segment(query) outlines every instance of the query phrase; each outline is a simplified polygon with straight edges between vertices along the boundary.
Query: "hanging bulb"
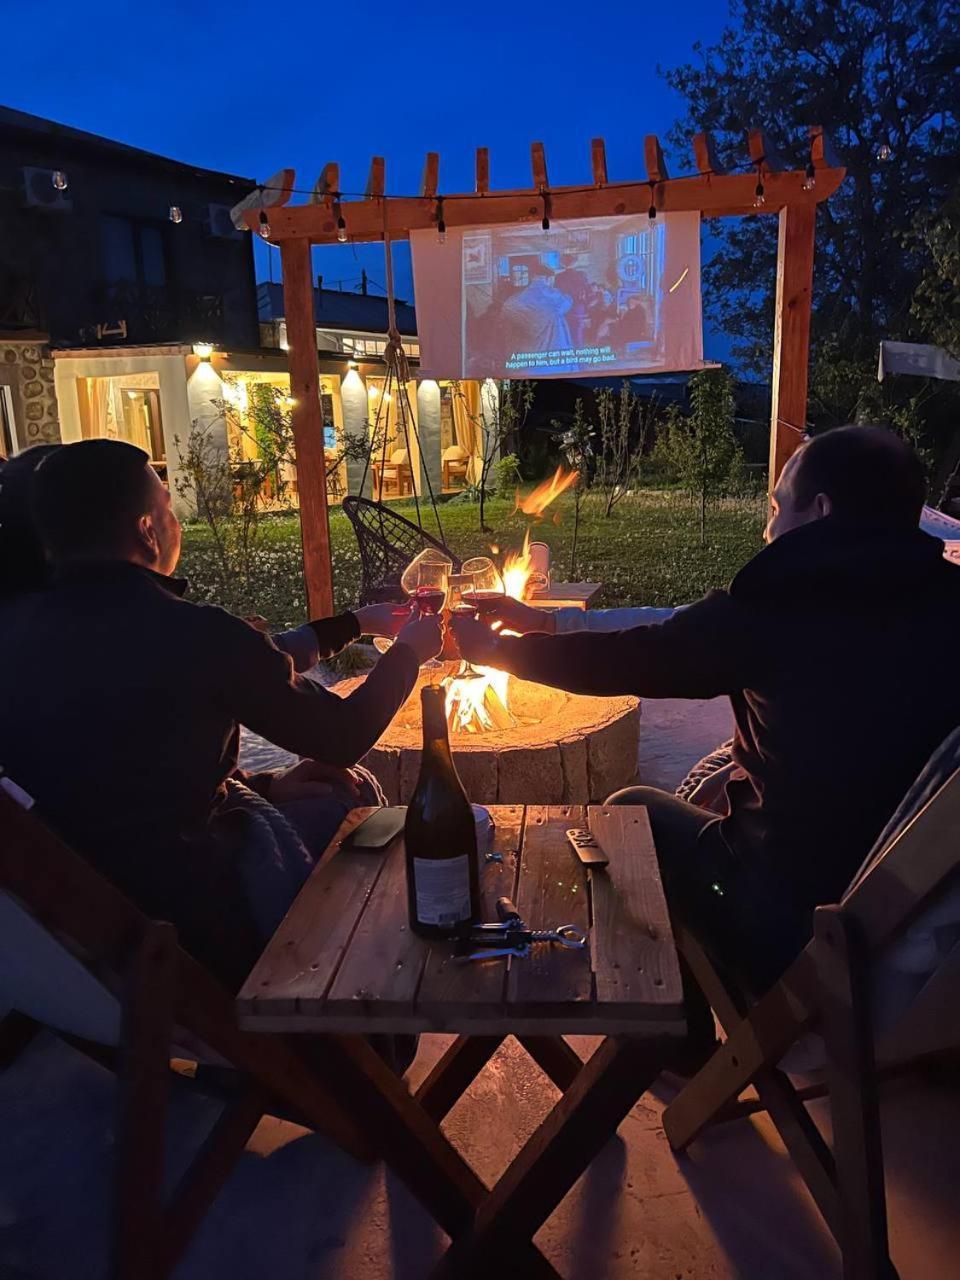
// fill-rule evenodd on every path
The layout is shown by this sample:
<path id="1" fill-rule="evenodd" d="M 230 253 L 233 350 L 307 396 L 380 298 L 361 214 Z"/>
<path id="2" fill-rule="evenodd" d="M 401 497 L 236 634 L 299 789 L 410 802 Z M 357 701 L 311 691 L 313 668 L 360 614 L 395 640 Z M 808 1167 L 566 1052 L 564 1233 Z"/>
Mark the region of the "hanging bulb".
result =
<path id="1" fill-rule="evenodd" d="M 755 208 L 762 208 L 765 204 L 765 199 L 764 186 L 761 178 L 758 175 L 758 179 L 755 190 L 755 197 L 753 203 Z"/>
<path id="2" fill-rule="evenodd" d="M 342 243 L 346 243 L 348 239 L 347 233 L 346 222 L 343 216 L 342 209 L 339 199 L 336 199 L 333 204 L 333 211 L 336 215 L 337 237 L 338 242 Z"/>
<path id="3" fill-rule="evenodd" d="M 170 221 L 175 224 L 180 224 L 183 220 L 183 216 L 181 208 L 176 205 L 170 206 L 168 216 Z"/>
<path id="4" fill-rule="evenodd" d="M 266 211 L 261 209 L 259 216 L 259 235 L 265 240 L 269 240 L 271 233 L 271 229 Z"/>
<path id="5" fill-rule="evenodd" d="M 546 193 L 542 193 L 543 207 L 543 213 L 541 225 L 544 232 L 548 232 L 550 228 L 550 204 L 549 197 Z"/>
<path id="6" fill-rule="evenodd" d="M 882 163 L 890 161 L 893 157 L 893 151 L 891 147 L 887 142 L 883 142 L 878 147 L 876 151 L 876 160 Z"/>
<path id="7" fill-rule="evenodd" d="M 814 164 L 812 160 L 806 165 L 805 176 L 802 185 L 802 189 L 808 191 L 814 189 L 816 184 L 816 176 Z"/>
<path id="8" fill-rule="evenodd" d="M 437 197 L 436 213 L 438 237 L 439 243 L 444 244 L 446 241 L 446 227 L 443 208 L 443 197 Z"/>
<path id="9" fill-rule="evenodd" d="M 58 169 L 52 173 L 52 185 L 58 191 L 63 191 L 67 189 L 68 185 L 68 178 L 64 171 Z"/>
<path id="10" fill-rule="evenodd" d="M 657 215 L 657 210 L 655 204 L 651 203 L 648 210 L 648 217 L 650 221 L 656 220 Z"/>

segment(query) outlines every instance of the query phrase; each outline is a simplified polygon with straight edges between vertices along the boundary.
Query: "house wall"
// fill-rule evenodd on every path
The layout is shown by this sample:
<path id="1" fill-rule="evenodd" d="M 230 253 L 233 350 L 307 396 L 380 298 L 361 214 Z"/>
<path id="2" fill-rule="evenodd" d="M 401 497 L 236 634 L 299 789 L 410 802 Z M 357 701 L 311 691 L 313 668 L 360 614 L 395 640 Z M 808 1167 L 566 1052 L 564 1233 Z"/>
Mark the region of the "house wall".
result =
<path id="1" fill-rule="evenodd" d="M 41 338 L 0 337 L 0 384 L 11 387 L 13 402 L 16 451 L 41 443 L 54 443 L 60 439 L 59 415 L 54 380 L 54 363 L 49 350 Z"/>

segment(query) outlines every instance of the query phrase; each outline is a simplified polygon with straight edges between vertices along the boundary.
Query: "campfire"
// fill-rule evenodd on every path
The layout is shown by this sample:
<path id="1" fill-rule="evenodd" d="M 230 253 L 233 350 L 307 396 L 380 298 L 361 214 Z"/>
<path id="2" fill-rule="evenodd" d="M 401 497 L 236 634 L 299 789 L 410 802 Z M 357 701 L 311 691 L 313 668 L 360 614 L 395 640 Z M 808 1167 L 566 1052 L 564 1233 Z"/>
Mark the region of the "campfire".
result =
<path id="1" fill-rule="evenodd" d="M 510 707 L 510 675 L 492 668 L 474 667 L 464 663 L 456 674 L 445 678 L 447 719 L 451 732 L 455 734 L 477 734 L 508 729 L 516 726 L 516 719 Z M 500 575 L 505 595 L 521 601 L 527 598 L 535 566 L 531 552 L 529 527 L 525 534 L 521 551 L 507 552 Z M 518 490 L 515 509 L 539 520 L 549 505 L 577 481 L 579 473 L 558 468 L 554 476 L 538 485 L 522 501 Z"/>

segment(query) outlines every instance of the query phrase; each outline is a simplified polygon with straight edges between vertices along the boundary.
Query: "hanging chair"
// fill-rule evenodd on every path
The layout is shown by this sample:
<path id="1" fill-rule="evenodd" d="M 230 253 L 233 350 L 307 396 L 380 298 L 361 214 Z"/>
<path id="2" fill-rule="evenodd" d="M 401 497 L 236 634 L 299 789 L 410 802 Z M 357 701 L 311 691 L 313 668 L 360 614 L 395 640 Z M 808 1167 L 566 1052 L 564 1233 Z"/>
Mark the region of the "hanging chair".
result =
<path id="1" fill-rule="evenodd" d="M 458 573 L 462 561 L 446 547 L 438 506 L 428 468 L 422 468 L 439 539 L 423 530 L 419 487 L 416 474 L 421 456 L 419 432 L 408 394 L 409 368 L 396 322 L 393 282 L 392 248 L 386 222 L 386 204 L 384 200 L 384 236 L 388 314 L 388 338 L 384 353 L 386 375 L 367 449 L 358 494 L 345 497 L 341 503 L 357 537 L 362 565 L 361 604 L 406 600 L 399 578 L 412 559 L 428 545 L 442 551 L 450 560 Z M 383 502 L 383 480 L 393 453 L 400 446 L 409 472 L 417 523 L 401 516 Z M 371 467 L 379 490 L 375 501 L 361 496 Z M 392 436 L 390 430 L 388 404 L 396 402 L 396 419 Z M 379 451 L 379 465 L 373 462 Z"/>
<path id="2" fill-rule="evenodd" d="M 402 516 L 385 504 L 351 494 L 342 501 L 342 509 L 350 521 L 358 540 L 362 572 L 360 605 L 388 601 L 403 602 L 407 598 L 400 584 L 400 577 L 411 560 L 426 547 L 433 547 L 442 552 L 452 561 L 455 572 L 459 572 L 462 562 L 443 542 L 426 533 L 421 527 Z"/>

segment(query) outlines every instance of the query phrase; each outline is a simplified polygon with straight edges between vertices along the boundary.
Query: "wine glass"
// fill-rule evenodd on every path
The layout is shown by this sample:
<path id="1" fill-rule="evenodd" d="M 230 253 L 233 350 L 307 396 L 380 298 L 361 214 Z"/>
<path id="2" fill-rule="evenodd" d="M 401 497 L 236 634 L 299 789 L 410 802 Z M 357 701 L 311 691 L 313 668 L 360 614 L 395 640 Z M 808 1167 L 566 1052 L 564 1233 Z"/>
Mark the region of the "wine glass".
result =
<path id="1" fill-rule="evenodd" d="M 458 574 L 451 574 L 448 578 L 448 588 L 447 605 L 452 616 L 466 616 L 471 618 L 476 616 L 476 607 L 470 600 L 475 584 L 475 574 L 462 572 Z M 477 671 L 468 660 L 462 659 L 460 668 L 457 673 L 458 678 L 481 676 L 481 672 Z"/>
<path id="2" fill-rule="evenodd" d="M 401 577 L 401 586 L 422 613 L 438 614 L 443 608 L 447 592 L 447 581 L 453 567 L 452 561 L 442 551 L 428 546 L 416 556 L 407 567 Z M 423 664 L 424 668 L 435 669 L 444 666 L 440 660 L 433 658 Z"/>
<path id="3" fill-rule="evenodd" d="M 503 602 L 505 595 L 505 585 L 502 577 L 492 560 L 487 557 L 476 557 L 464 562 L 460 573 L 473 579 L 470 586 L 462 595 L 463 602 L 472 608 L 476 616 L 482 617 Z"/>
<path id="4" fill-rule="evenodd" d="M 411 560 L 401 575 L 400 586 L 407 595 L 412 598 L 411 603 L 416 603 L 417 592 L 420 585 L 419 575 L 421 564 L 430 564 L 442 566 L 447 576 L 453 569 L 452 561 L 441 550 L 431 547 L 427 547 Z M 392 646 L 393 640 L 388 637 L 376 637 L 373 643 L 378 652 L 383 653 Z M 404 610 L 404 605 L 397 605 L 397 610 Z M 426 665 L 438 665 L 432 661 Z M 425 608 L 422 612 L 429 612 Z"/>

